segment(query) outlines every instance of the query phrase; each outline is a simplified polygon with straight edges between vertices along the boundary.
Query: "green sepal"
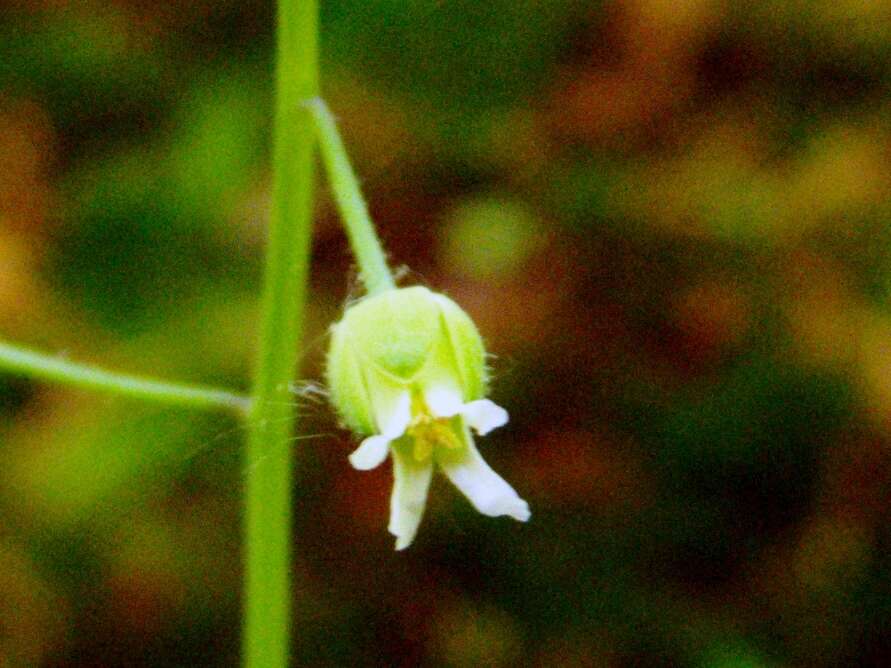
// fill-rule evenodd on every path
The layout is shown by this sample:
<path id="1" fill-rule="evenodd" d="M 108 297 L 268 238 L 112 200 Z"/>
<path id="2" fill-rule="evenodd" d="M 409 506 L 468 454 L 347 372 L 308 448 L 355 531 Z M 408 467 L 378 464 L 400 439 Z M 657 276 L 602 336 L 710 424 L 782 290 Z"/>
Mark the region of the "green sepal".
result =
<path id="1" fill-rule="evenodd" d="M 449 340 L 454 362 L 462 382 L 463 397 L 465 401 L 472 401 L 485 397 L 488 383 L 488 370 L 486 364 L 486 356 L 483 341 L 474 323 L 464 310 L 453 301 L 443 295 L 435 294 L 434 297 L 441 308 L 441 322 Z"/>
<path id="2" fill-rule="evenodd" d="M 376 424 L 366 382 L 347 329 L 343 322 L 333 326 L 331 332 L 331 341 L 327 361 L 327 381 L 332 404 L 347 427 L 356 433 L 365 434 L 376 433 Z"/>
<path id="3" fill-rule="evenodd" d="M 389 414 L 399 397 L 406 392 L 419 395 L 432 388 L 449 386 L 457 390 L 465 402 L 481 398 L 485 395 L 487 376 L 484 347 L 476 327 L 464 311 L 448 298 L 418 286 L 391 290 L 364 299 L 349 307 L 340 323 L 334 326 L 328 360 L 327 376 L 332 402 L 346 425 L 356 432 L 364 434 L 379 433 L 382 428 L 381 421 Z"/>

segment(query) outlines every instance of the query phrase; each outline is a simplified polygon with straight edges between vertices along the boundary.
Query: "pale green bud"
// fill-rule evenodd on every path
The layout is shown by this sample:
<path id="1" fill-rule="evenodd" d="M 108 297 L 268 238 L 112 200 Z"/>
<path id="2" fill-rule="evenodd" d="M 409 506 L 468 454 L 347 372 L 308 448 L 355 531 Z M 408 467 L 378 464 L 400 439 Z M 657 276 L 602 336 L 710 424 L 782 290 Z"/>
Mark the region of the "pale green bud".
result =
<path id="1" fill-rule="evenodd" d="M 487 374 L 483 342 L 474 324 L 464 311 L 448 298 L 420 286 L 393 290 L 362 300 L 348 308 L 343 319 L 333 327 L 327 370 L 329 388 L 334 406 L 347 426 L 359 435 L 376 433 L 383 427 L 375 421 L 375 393 L 408 390 L 418 394 L 439 383 L 457 391 L 463 403 L 483 398 L 486 390 Z"/>
<path id="2" fill-rule="evenodd" d="M 349 458 L 354 467 L 364 470 L 377 466 L 393 451 L 395 482 L 391 505 L 390 531 L 397 536 L 397 550 L 408 546 L 414 537 L 423 512 L 435 462 L 481 512 L 490 515 L 509 515 L 524 522 L 529 516 L 528 506 L 504 480 L 488 467 L 475 448 L 469 428 L 482 435 L 508 421 L 507 412 L 484 397 L 488 383 L 484 347 L 478 331 L 468 315 L 450 299 L 420 286 L 390 290 L 364 299 L 348 308 L 342 320 L 333 327 L 326 375 L 333 405 L 346 425 L 359 435 L 369 435 Z"/>

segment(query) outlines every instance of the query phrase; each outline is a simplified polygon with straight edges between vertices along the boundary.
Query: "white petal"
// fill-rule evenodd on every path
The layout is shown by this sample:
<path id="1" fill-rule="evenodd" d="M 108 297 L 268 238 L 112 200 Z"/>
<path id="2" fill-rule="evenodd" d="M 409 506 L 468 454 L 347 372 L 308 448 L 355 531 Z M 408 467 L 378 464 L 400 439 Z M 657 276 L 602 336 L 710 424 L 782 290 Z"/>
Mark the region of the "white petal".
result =
<path id="1" fill-rule="evenodd" d="M 470 402 L 464 405 L 460 412 L 465 418 L 469 426 L 473 428 L 480 436 L 484 435 L 497 428 L 502 426 L 508 422 L 509 417 L 507 411 L 493 402 L 487 399 Z"/>
<path id="2" fill-rule="evenodd" d="M 393 457 L 394 469 L 394 485 L 391 497 L 390 509 L 389 532 L 397 537 L 395 550 L 403 550 L 412 543 L 423 515 L 433 470 L 432 460 L 422 463 L 415 462 L 410 455 L 394 449 Z"/>
<path id="3" fill-rule="evenodd" d="M 370 470 L 375 468 L 381 464 L 386 458 L 389 451 L 389 445 L 391 441 L 388 437 L 381 435 L 375 435 L 364 439 L 358 448 L 349 456 L 349 460 L 352 466 L 358 470 Z"/>
<path id="4" fill-rule="evenodd" d="M 434 417 L 445 418 L 452 417 L 462 411 L 463 405 L 461 394 L 458 390 L 445 386 L 437 386 L 426 391 L 424 398 L 427 405 Z"/>
<path id="5" fill-rule="evenodd" d="M 380 426 L 382 435 L 387 437 L 388 441 L 394 440 L 404 434 L 411 420 L 411 400 L 408 392 L 404 392 L 399 395 L 397 399 L 390 409 L 389 414 L 384 417 Z"/>
<path id="6" fill-rule="evenodd" d="M 471 502 L 478 511 L 490 517 L 506 515 L 523 522 L 527 521 L 530 516 L 528 504 L 518 496 L 514 489 L 487 465 L 479 453 L 468 434 L 467 447 L 460 457 L 454 459 L 450 457 L 440 457 L 440 464 L 445 474 L 452 482 Z"/>

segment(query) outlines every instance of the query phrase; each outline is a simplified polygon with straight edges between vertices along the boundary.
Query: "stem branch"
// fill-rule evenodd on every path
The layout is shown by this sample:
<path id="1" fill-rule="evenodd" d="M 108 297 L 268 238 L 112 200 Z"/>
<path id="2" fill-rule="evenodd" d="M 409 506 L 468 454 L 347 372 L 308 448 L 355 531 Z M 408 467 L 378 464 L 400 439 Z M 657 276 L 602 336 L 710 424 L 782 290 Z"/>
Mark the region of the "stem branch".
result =
<path id="1" fill-rule="evenodd" d="M 304 102 L 305 107 L 311 112 L 319 138 L 321 153 L 331 187 L 347 232 L 352 249 L 359 265 L 361 277 L 369 294 L 375 294 L 395 287 L 394 281 L 387 264 L 385 255 L 371 220 L 356 177 L 334 119 L 322 98 L 315 97 Z"/>
<path id="2" fill-rule="evenodd" d="M 233 409 L 246 414 L 250 406 L 249 398 L 222 389 L 162 381 L 139 376 L 114 372 L 90 365 L 76 363 L 60 357 L 48 355 L 26 348 L 0 342 L 0 369 L 11 373 L 93 390 L 105 391 L 152 401 L 202 408 L 224 408 Z"/>

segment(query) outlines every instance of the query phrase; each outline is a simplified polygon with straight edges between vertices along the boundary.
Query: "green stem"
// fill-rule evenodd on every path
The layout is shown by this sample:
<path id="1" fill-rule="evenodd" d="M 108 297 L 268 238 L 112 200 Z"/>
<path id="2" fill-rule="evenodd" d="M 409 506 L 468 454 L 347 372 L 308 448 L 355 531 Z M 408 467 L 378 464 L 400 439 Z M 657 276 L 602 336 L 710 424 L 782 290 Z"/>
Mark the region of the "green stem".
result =
<path id="1" fill-rule="evenodd" d="M 394 281 L 387 264 L 385 255 L 371 220 L 356 177 L 334 119 L 324 101 L 318 97 L 304 101 L 305 105 L 312 113 L 319 139 L 321 152 L 328 176 L 352 249 L 360 268 L 361 277 L 369 294 L 375 294 L 395 287 Z"/>
<path id="2" fill-rule="evenodd" d="M 0 369 L 15 374 L 90 389 L 137 397 L 141 399 L 201 408 L 229 408 L 246 414 L 251 404 L 248 398 L 225 390 L 208 387 L 167 382 L 133 375 L 114 372 L 93 366 L 72 362 L 63 358 L 44 354 L 22 347 L 0 342 Z"/>
<path id="3" fill-rule="evenodd" d="M 245 569 L 243 661 L 250 668 L 280 668 L 287 665 L 290 630 L 291 506 L 292 467 L 291 438 L 294 422 L 289 386 L 294 377 L 302 328 L 306 289 L 313 194 L 313 162 L 314 136 L 311 117 L 300 101 L 318 95 L 317 0 L 279 0 L 277 21 L 276 92 L 273 157 L 273 196 L 265 268 L 259 353 L 252 394 L 253 402 L 246 448 Z"/>

